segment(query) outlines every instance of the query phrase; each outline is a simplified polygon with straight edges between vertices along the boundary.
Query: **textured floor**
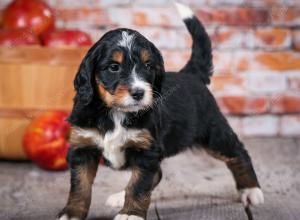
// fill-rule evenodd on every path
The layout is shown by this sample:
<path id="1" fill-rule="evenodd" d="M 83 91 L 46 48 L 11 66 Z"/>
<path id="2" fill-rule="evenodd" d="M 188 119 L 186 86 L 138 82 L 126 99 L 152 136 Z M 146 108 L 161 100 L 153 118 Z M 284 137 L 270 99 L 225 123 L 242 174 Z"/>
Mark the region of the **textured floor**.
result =
<path id="1" fill-rule="evenodd" d="M 154 192 L 152 204 L 147 219 L 157 220 L 154 210 L 156 204 L 161 220 L 244 220 L 248 219 L 241 204 L 237 202 L 237 195 L 234 189 L 234 183 L 231 175 L 224 164 L 209 157 L 203 152 L 188 152 L 167 160 L 163 162 L 163 180 Z M 300 220 L 300 139 L 279 139 L 248 139 L 244 140 L 252 158 L 265 195 L 265 204 L 251 209 L 255 220 Z M 55 219 L 55 215 L 65 204 L 69 188 L 69 172 L 49 172 L 41 170 L 29 163 L 18 163 L 0 162 L 0 220 L 47 220 Z M 124 188 L 129 177 L 129 173 L 112 171 L 108 168 L 100 167 L 93 189 L 93 198 L 89 216 L 89 220 L 100 220 L 111 219 L 118 210 L 105 207 L 104 203 L 108 195 L 119 191 Z"/>

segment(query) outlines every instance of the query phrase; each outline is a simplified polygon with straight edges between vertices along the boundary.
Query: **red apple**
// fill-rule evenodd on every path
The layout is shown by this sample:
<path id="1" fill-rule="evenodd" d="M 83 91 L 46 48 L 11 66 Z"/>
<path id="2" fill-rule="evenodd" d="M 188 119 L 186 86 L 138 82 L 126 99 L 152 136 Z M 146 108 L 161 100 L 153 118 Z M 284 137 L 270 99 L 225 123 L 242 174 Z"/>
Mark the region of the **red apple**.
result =
<path id="1" fill-rule="evenodd" d="M 42 36 L 42 44 L 48 47 L 70 47 L 90 46 L 92 45 L 92 41 L 89 35 L 88 34 L 78 30 L 77 30 L 58 29 L 53 31 L 46 33 Z"/>
<path id="2" fill-rule="evenodd" d="M 24 28 L 28 28 L 34 32 L 35 34 L 39 35 L 48 31 L 54 28 L 54 14 L 50 7 L 47 4 L 40 0 L 16 0 L 9 4 L 3 13 L 3 27 L 11 29 Z"/>
<path id="3" fill-rule="evenodd" d="M 43 113 L 34 119 L 27 128 L 24 135 L 23 142 L 24 147 L 29 159 L 30 159 L 42 168 L 50 170 L 62 170 L 67 168 L 67 163 L 66 158 L 69 147 L 68 138 L 70 130 L 70 125 L 66 121 L 68 113 L 61 111 L 50 111 Z"/>
<path id="4" fill-rule="evenodd" d="M 37 36 L 33 33 L 31 31 L 24 29 L 12 29 L 10 30 L 6 29 L 0 29 L 0 45 L 3 46 L 10 46 L 29 45 L 37 45 L 39 44 L 39 40 Z"/>

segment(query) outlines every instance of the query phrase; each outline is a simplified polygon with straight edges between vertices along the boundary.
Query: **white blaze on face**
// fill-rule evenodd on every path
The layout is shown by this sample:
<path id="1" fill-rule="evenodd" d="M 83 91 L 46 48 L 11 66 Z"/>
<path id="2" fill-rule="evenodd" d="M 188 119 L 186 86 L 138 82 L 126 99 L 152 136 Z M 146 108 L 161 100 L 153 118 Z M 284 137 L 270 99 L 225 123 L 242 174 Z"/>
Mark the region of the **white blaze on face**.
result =
<path id="1" fill-rule="evenodd" d="M 130 86 L 132 90 L 136 89 L 140 89 L 144 91 L 144 95 L 142 99 L 138 101 L 133 99 L 133 97 L 129 94 L 123 98 L 123 104 L 125 108 L 121 110 L 131 112 L 140 110 L 149 107 L 152 103 L 153 96 L 152 93 L 152 88 L 151 84 L 145 81 L 139 77 L 136 71 L 136 66 L 133 67 L 131 75 L 132 79 L 132 82 Z M 118 45 L 128 49 L 129 55 L 130 56 L 132 48 L 134 41 L 134 34 L 130 34 L 126 31 L 123 31 L 121 40 L 118 43 Z"/>
<path id="2" fill-rule="evenodd" d="M 124 31 L 122 33 L 122 37 L 120 41 L 119 40 L 118 45 L 124 47 L 128 49 L 129 52 L 131 50 L 134 39 L 134 35 L 132 33 L 131 36 L 128 32 Z"/>

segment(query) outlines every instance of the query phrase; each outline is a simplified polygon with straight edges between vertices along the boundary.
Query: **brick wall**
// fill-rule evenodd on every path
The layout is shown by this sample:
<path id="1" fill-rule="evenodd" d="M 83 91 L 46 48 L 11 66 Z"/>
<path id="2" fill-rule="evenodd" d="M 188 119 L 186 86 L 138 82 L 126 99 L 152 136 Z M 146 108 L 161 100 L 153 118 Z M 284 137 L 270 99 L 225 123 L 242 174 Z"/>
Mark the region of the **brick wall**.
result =
<path id="1" fill-rule="evenodd" d="M 210 87 L 217 98 L 223 112 L 227 114 L 230 122 L 239 134 L 247 136 L 300 136 L 300 130 L 300 0 L 187 0 L 182 2 L 191 5 L 197 15 L 205 24 L 213 42 L 215 71 L 212 83 Z M 127 27 L 137 29 L 157 45 L 162 50 L 167 70 L 176 70 L 184 65 L 190 54 L 191 39 L 170 0 L 76 0 L 46 0 L 55 9 L 59 27 L 78 28 L 90 33 L 95 41 L 105 32 L 110 29 L 120 27 Z M 0 7 L 4 8 L 9 0 L 1 0 Z"/>

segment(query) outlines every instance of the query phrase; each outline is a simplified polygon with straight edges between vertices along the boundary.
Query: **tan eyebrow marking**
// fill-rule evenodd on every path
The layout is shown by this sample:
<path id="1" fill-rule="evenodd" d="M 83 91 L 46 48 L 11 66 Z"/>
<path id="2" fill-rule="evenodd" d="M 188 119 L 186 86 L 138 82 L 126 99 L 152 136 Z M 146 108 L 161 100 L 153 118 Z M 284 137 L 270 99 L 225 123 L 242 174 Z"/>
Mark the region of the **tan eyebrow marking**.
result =
<path id="1" fill-rule="evenodd" d="M 144 48 L 141 52 L 140 57 L 142 61 L 143 62 L 147 62 L 148 61 L 150 57 L 150 53 L 149 50 L 145 49 Z"/>
<path id="2" fill-rule="evenodd" d="M 112 60 L 119 63 L 122 63 L 124 59 L 124 55 L 123 52 L 119 51 L 114 51 L 116 52 L 113 52 L 112 56 Z"/>

